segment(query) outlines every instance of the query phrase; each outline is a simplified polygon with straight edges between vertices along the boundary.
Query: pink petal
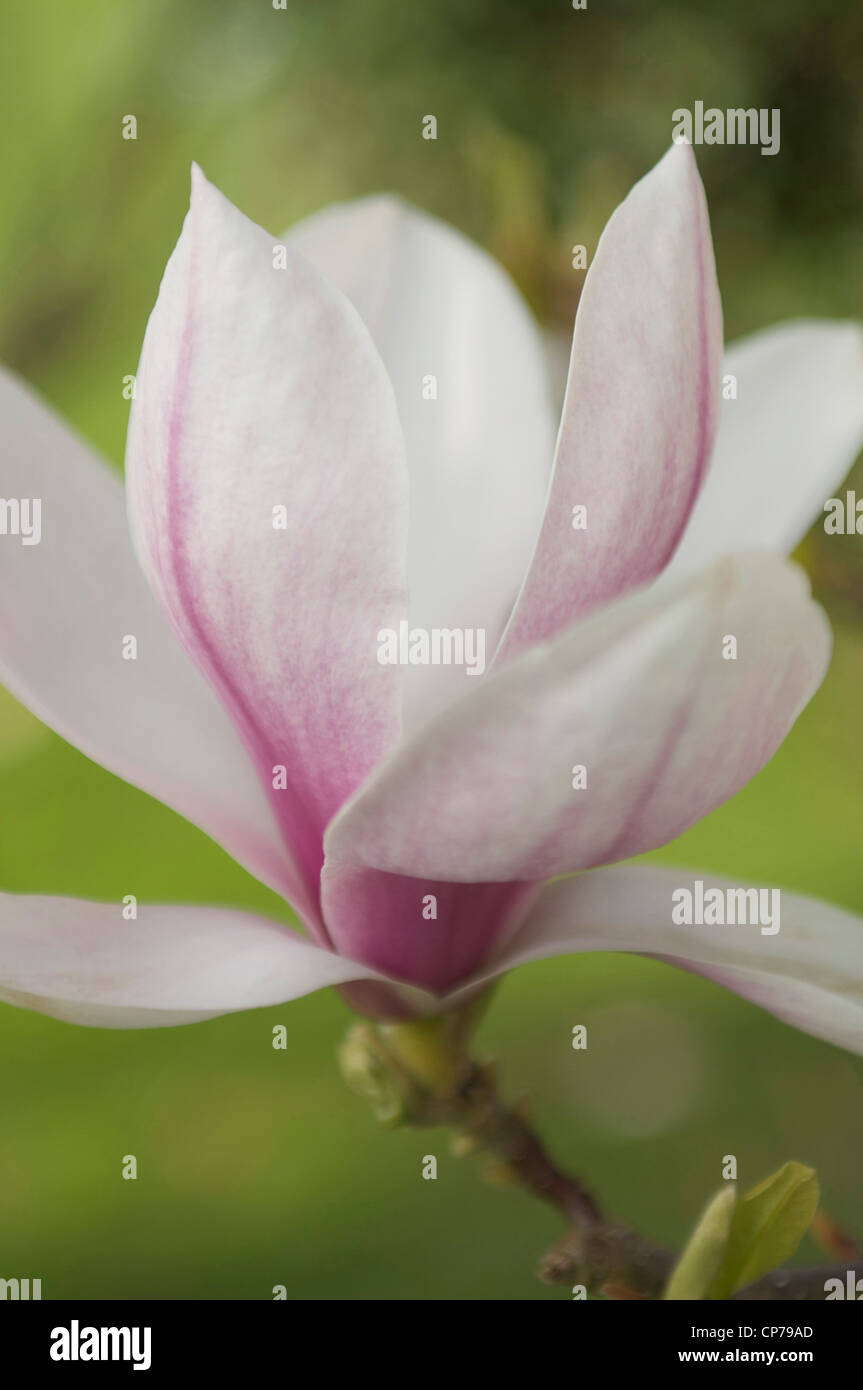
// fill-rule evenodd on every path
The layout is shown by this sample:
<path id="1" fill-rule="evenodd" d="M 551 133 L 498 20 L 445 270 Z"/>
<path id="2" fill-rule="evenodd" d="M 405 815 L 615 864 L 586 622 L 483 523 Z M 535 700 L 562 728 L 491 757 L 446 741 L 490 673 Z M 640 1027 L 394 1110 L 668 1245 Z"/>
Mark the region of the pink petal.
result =
<path id="1" fill-rule="evenodd" d="M 652 955 L 712 979 L 799 1029 L 863 1054 L 863 920 L 838 908 L 780 889 L 779 932 L 764 935 L 759 925 L 676 925 L 672 920 L 673 892 L 682 887 L 694 892 L 695 879 L 700 879 L 707 890 L 758 887 L 681 869 L 636 865 L 594 872 L 548 885 L 521 929 L 498 959 L 469 984 L 471 988 L 514 966 L 549 956 L 590 951 L 624 951 Z"/>
<path id="2" fill-rule="evenodd" d="M 676 548 L 700 488 L 710 455 L 718 416 L 722 338 L 721 313 L 705 199 L 691 147 L 674 146 L 618 208 L 605 229 L 588 272 L 576 318 L 569 377 L 548 504 L 536 552 L 501 649 L 506 656 L 554 635 L 581 615 L 658 575 Z M 573 529 L 573 507 L 587 506 L 587 529 Z"/>
<path id="3" fill-rule="evenodd" d="M 554 444 L 554 427 L 542 341 L 531 314 L 503 269 L 485 252 L 447 225 L 394 197 L 377 196 L 328 208 L 293 227 L 287 238 L 351 298 L 372 335 L 394 386 L 406 440 L 411 479 L 411 517 L 409 555 L 410 619 L 412 626 L 484 629 L 490 661 L 526 571 L 542 519 Z M 409 667 L 405 672 L 406 721 L 409 727 L 464 690 L 464 669 L 443 665 Z M 436 377 L 436 399 L 424 397 L 423 387 L 429 375 Z"/>
<path id="4" fill-rule="evenodd" d="M 406 608 L 407 477 L 396 407 L 386 373 L 354 308 L 300 256 L 288 250 L 286 268 L 279 268 L 274 239 L 235 210 L 195 169 L 190 213 L 166 271 L 144 343 L 127 449 L 129 504 L 134 537 L 147 574 L 190 653 L 220 695 L 254 760 L 280 822 L 312 885 L 318 880 L 323 826 L 400 734 L 399 668 L 377 663 L 378 629 L 397 625 Z M 273 790 L 274 768 L 286 768 L 287 787 Z"/>
<path id="5" fill-rule="evenodd" d="M 314 945 L 271 922 L 248 913 L 214 908 L 139 904 L 137 921 L 123 920 L 120 904 L 90 903 L 71 899 L 0 894 L 0 1000 L 74 1023 L 117 1028 L 169 1026 L 279 1003 L 345 981 L 374 978 L 375 973 Z"/>
<path id="6" fill-rule="evenodd" d="M 130 544 L 121 481 L 22 384 L 0 371 L 0 430 L 3 440 L 0 492 L 6 498 L 41 500 L 41 540 L 32 546 L 11 535 L 0 538 L 0 681 L 38 717 L 100 764 L 161 800 L 205 830 L 257 876 L 293 900 L 298 909 L 315 918 L 253 768 L 228 717 L 177 641 L 143 578 Z M 137 638 L 137 659 L 123 659 L 125 637 Z"/>
<path id="7" fill-rule="evenodd" d="M 492 675 L 401 746 L 330 825 L 325 842 L 328 864 L 372 867 L 390 873 L 464 882 L 531 881 L 627 857 L 668 842 L 739 790 L 771 757 L 824 675 L 830 648 L 829 628 L 799 568 L 769 555 L 727 557 L 703 575 L 672 586 L 665 582 L 622 600 Z M 586 767 L 587 787 L 573 788 L 573 768 Z M 727 636 L 736 637 L 738 658 L 724 660 Z"/>
<path id="8" fill-rule="evenodd" d="M 325 865 L 322 877 L 322 910 L 335 950 L 398 980 L 437 993 L 450 989 L 475 971 L 489 951 L 521 923 L 536 890 L 532 885 L 508 883 L 450 883 L 383 873 L 365 867 Z"/>

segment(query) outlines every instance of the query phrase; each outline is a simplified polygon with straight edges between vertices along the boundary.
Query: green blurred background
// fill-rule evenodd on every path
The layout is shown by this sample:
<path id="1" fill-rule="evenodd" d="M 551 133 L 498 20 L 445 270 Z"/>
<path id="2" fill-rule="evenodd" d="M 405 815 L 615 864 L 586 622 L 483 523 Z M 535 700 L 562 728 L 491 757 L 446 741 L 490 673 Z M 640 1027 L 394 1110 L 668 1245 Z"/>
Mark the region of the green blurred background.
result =
<path id="1" fill-rule="evenodd" d="M 594 0 L 579 14 L 564 0 L 435 0 L 288 0 L 288 10 L 222 0 L 47 0 L 5 8 L 0 33 L 3 176 L 0 192 L 0 352 L 120 468 L 127 411 L 121 378 L 134 370 L 147 315 L 185 211 L 191 159 L 252 217 L 274 231 L 329 201 L 389 188 L 454 222 L 501 257 L 548 328 L 567 329 L 581 288 L 568 247 L 595 242 L 613 206 L 665 150 L 678 105 L 781 107 L 782 152 L 771 159 L 748 147 L 699 150 L 711 211 L 729 339 L 787 316 L 863 316 L 863 11 L 856 0 L 664 0 L 656 5 Z M 445 1134 L 381 1131 L 336 1075 L 333 1052 L 350 1016 L 336 996 L 321 995 L 287 1006 L 167 1031 L 91 1032 L 0 1005 L 0 1275 L 42 1277 L 45 1298 L 265 1298 L 281 1283 L 293 1299 L 565 1299 L 534 1281 L 535 1259 L 559 1232 L 556 1220 L 523 1196 L 484 1187 L 471 1160 L 448 1158 Z M 611 1210 L 663 1242 L 680 1242 L 732 1152 L 747 1186 L 792 1157 L 817 1166 L 828 1212 L 863 1238 L 863 1061 L 801 1035 L 711 985 L 658 964 L 608 956 L 550 962 L 524 969 L 505 983 L 479 1037 L 510 1094 L 525 1093 L 556 1154 L 585 1177 Z M 801 552 L 836 625 L 836 656 L 826 683 L 770 766 L 736 798 L 656 858 L 802 890 L 863 912 L 863 748 L 859 722 L 863 661 L 863 541 L 811 534 Z M 230 904 L 290 915 L 201 833 L 63 744 L 0 692 L 0 889 L 116 900 L 130 890 L 145 900 Z M 589 1024 L 590 1050 L 573 1053 L 569 1038 L 574 1022 Z M 420 139 L 421 116 L 438 116 L 438 142 Z M 421 1157 L 438 1155 L 438 1182 L 421 1180 Z M 138 1156 L 138 1181 L 121 1180 L 122 1155 Z M 122 117 L 137 116 L 138 141 L 121 139 Z M 272 1050 L 273 1024 L 287 1026 L 287 1051 Z"/>

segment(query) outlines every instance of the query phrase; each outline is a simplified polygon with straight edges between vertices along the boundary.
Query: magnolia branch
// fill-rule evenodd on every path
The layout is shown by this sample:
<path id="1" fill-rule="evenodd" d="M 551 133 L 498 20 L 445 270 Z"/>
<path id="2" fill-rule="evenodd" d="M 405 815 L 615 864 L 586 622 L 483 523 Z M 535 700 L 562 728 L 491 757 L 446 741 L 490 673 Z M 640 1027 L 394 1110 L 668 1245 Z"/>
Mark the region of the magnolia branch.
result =
<path id="1" fill-rule="evenodd" d="M 506 1104 L 499 1095 L 492 1067 L 470 1060 L 462 1047 L 468 1027 L 463 1019 L 403 1025 L 357 1024 L 340 1053 L 343 1070 L 351 1086 L 371 1100 L 381 1120 L 421 1127 L 446 1126 L 455 1131 L 453 1150 L 456 1154 L 481 1153 L 486 1156 L 487 1176 L 493 1181 L 519 1187 L 557 1210 L 567 1223 L 567 1232 L 539 1264 L 539 1278 L 550 1284 L 583 1285 L 588 1292 L 614 1299 L 660 1300 L 677 1255 L 607 1218 L 581 1181 L 558 1167 L 520 1109 Z M 842 1265 L 775 1271 L 733 1295 L 735 1301 L 822 1301 L 825 1296 L 825 1282 L 831 1278 L 846 1279 L 847 1253 Z"/>

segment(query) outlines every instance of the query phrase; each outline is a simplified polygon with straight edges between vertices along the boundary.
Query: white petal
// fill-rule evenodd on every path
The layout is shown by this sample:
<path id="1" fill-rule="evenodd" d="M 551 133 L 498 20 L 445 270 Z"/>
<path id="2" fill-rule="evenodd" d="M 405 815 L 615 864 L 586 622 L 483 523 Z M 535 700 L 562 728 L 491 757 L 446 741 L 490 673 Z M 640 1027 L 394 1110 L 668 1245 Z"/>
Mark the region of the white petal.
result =
<path id="1" fill-rule="evenodd" d="M 310 892 L 317 892 L 323 829 L 335 811 L 401 734 L 400 669 L 379 664 L 377 634 L 406 613 L 407 468 L 392 388 L 369 336 L 348 300 L 290 248 L 282 262 L 272 237 L 249 221 L 195 170 L 190 210 L 147 327 L 128 435 L 127 474 L 130 522 L 145 570 L 191 655 L 219 693 L 249 748 L 288 841 L 305 870 Z"/>
<path id="2" fill-rule="evenodd" d="M 708 889 L 764 887 L 674 868 L 634 865 L 602 870 L 549 884 L 516 937 L 508 943 L 501 957 L 470 983 L 472 987 L 520 964 L 545 957 L 589 951 L 624 951 L 654 956 L 712 979 L 799 1029 L 858 1053 L 863 1053 L 863 919 L 825 903 L 780 890 L 779 932 L 764 935 L 760 925 L 676 925 L 672 920 L 673 892 L 684 887 L 693 892 L 696 878 Z"/>
<path id="3" fill-rule="evenodd" d="M 139 904 L 137 921 L 124 921 L 119 904 L 94 903 L 71 899 L 0 894 L 0 1000 L 74 1023 L 119 1028 L 170 1026 L 291 1000 L 324 987 L 349 981 L 380 978 L 369 970 L 310 943 L 278 925 L 248 913 L 217 908 Z"/>
<path id="4" fill-rule="evenodd" d="M 723 370 L 737 378 L 737 399 L 723 400 L 719 432 L 709 473 L 670 569 L 677 572 L 698 568 L 726 551 L 756 547 L 787 553 L 795 547 L 849 470 L 863 442 L 863 329 L 853 322 L 810 321 L 784 324 L 745 338 L 729 349 Z"/>
<path id="5" fill-rule="evenodd" d="M 324 843 L 331 872 L 348 865 L 459 883 L 533 881 L 628 857 L 668 842 L 739 790 L 771 757 L 823 677 L 830 651 L 830 633 L 822 611 L 812 602 L 804 573 L 785 559 L 758 554 L 726 557 L 696 579 L 660 584 L 626 597 L 496 671 L 400 746 L 330 824 Z M 729 636 L 737 642 L 736 659 L 726 659 Z"/>
<path id="6" fill-rule="evenodd" d="M 0 493 L 6 499 L 41 499 L 41 539 L 37 545 L 22 544 L 20 537 L 0 534 L 0 681 L 39 718 L 101 765 L 161 800 L 208 832 L 259 878 L 297 899 L 298 880 L 251 764 L 227 715 L 176 639 L 142 576 L 129 539 L 122 482 L 22 384 L 0 371 Z M 127 636 L 137 640 L 137 659 L 125 661 L 122 647 Z"/>
<path id="7" fill-rule="evenodd" d="M 674 145 L 619 206 L 605 228 L 588 273 L 576 315 L 568 382 L 547 507 L 534 557 L 502 644 L 506 657 L 559 633 L 576 619 L 652 579 L 664 569 L 683 532 L 707 469 L 718 419 L 722 330 L 721 312 L 706 203 L 691 147 Z M 580 505 L 587 513 L 573 516 Z"/>
<path id="8" fill-rule="evenodd" d="M 325 210 L 290 229 L 289 240 L 350 296 L 370 330 L 395 387 L 411 470 L 410 619 L 414 627 L 484 628 L 489 661 L 527 569 L 542 516 L 555 436 L 542 341 L 534 321 L 508 276 L 495 261 L 455 230 L 393 197 L 372 197 Z M 409 725 L 462 690 L 463 670 L 445 666 L 408 668 L 405 716 Z M 428 375 L 437 378 L 437 399 L 423 399 L 423 383 Z"/>

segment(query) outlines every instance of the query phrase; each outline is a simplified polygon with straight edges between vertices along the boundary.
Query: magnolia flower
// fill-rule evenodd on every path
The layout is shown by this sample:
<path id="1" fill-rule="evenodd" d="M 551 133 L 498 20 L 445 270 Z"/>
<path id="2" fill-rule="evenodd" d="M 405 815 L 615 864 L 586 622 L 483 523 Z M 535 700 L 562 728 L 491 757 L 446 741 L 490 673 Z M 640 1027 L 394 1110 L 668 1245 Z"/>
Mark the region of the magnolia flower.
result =
<path id="1" fill-rule="evenodd" d="M 705 201 L 691 148 L 674 147 L 614 213 L 597 248 L 581 297 L 556 447 L 538 331 L 506 275 L 479 249 L 435 220 L 386 196 L 326 209 L 275 243 L 194 170 L 191 207 L 146 330 L 125 457 L 128 541 L 120 482 L 17 382 L 2 379 L 3 495 L 43 500 L 40 544 L 0 537 L 0 680 L 39 717 L 91 757 L 196 823 L 294 907 L 308 938 L 241 910 L 144 904 L 134 925 L 112 904 L 15 895 L 0 897 L 0 998 L 68 1020 L 104 1026 L 164 1026 L 287 1000 L 324 986 L 349 985 L 355 1005 L 383 1018 L 446 1010 L 513 965 L 555 953 L 634 950 L 687 966 L 813 1033 L 863 1052 L 863 924 L 835 908 L 783 894 L 781 930 L 675 924 L 671 894 L 693 876 L 655 866 L 603 867 L 665 844 L 735 793 L 768 761 L 823 678 L 830 633 L 801 572 L 784 558 L 850 465 L 863 437 L 863 350 L 853 324 L 793 323 L 753 336 L 721 359 L 721 315 Z M 484 633 L 490 664 L 479 680 L 461 666 L 382 663 L 379 634 L 404 630 Z M 723 373 L 737 377 L 737 398 L 721 402 Z"/>

